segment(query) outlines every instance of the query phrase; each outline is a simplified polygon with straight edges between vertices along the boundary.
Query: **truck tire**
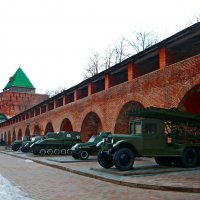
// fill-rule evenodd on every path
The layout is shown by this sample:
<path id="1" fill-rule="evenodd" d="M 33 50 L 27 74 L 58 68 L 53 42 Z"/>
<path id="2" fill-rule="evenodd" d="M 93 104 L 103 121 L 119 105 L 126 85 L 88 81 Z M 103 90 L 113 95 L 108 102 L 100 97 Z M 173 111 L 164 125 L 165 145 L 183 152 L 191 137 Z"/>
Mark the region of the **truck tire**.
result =
<path id="1" fill-rule="evenodd" d="M 114 155 L 113 159 L 115 167 L 119 170 L 122 171 L 126 171 L 132 169 L 132 167 L 134 163 L 135 157 L 133 151 L 128 148 L 122 148 L 118 150 L 117 150 Z"/>
<path id="2" fill-rule="evenodd" d="M 182 166 L 187 168 L 194 167 L 197 165 L 198 159 L 198 155 L 197 151 L 193 148 L 186 148 L 183 152 L 183 154 L 180 160 L 181 162 L 181 164 Z"/>
<path id="3" fill-rule="evenodd" d="M 79 153 L 79 158 L 82 160 L 87 160 L 89 156 L 89 154 L 87 150 L 81 150 Z"/>
<path id="4" fill-rule="evenodd" d="M 112 167 L 114 165 L 113 161 L 113 157 L 108 155 L 104 152 L 100 151 L 98 154 L 97 158 L 98 162 L 102 167 L 107 169 Z"/>
<path id="5" fill-rule="evenodd" d="M 169 157 L 155 157 L 155 161 L 158 165 L 163 166 L 171 166 L 172 165 L 172 161 L 174 161 Z"/>

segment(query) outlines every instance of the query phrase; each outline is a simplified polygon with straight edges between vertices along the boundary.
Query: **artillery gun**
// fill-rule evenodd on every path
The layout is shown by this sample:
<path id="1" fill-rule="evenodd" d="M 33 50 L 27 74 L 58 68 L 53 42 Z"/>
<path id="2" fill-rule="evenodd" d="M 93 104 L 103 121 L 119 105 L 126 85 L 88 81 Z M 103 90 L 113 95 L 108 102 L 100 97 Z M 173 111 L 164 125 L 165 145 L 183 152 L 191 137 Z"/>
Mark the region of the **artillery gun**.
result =
<path id="1" fill-rule="evenodd" d="M 73 147 L 66 152 L 71 155 L 75 159 L 79 159 L 84 160 L 88 159 L 90 155 L 96 155 L 100 149 L 96 146 L 99 141 L 100 141 L 104 138 L 107 137 L 110 132 L 102 132 L 98 135 L 94 135 L 87 141 L 89 142 L 82 143 L 78 143 L 73 146 L 71 146 Z"/>
<path id="2" fill-rule="evenodd" d="M 48 136 L 48 138 L 41 140 L 38 141 L 30 145 L 31 151 L 33 154 L 38 155 L 57 155 L 61 154 L 63 155 L 67 154 L 67 150 L 77 143 L 79 142 L 80 144 L 81 140 L 81 137 L 79 132 L 57 132 L 56 134 L 54 133 L 50 139 Z"/>
<path id="3" fill-rule="evenodd" d="M 173 165 L 187 167 L 193 167 L 200 164 L 200 116 L 191 113 L 181 112 L 174 108 L 170 109 L 164 109 L 152 107 L 134 111 L 128 111 L 127 115 L 140 118 L 130 121 L 129 127 L 130 133 L 128 134 L 111 134 L 96 145 L 101 146 L 101 150 L 98 155 L 98 161 L 101 166 L 105 168 L 110 168 L 115 165 L 117 169 L 124 171 L 132 169 L 133 164 L 136 157 L 154 157 L 157 164 L 165 166 L 169 166 Z"/>

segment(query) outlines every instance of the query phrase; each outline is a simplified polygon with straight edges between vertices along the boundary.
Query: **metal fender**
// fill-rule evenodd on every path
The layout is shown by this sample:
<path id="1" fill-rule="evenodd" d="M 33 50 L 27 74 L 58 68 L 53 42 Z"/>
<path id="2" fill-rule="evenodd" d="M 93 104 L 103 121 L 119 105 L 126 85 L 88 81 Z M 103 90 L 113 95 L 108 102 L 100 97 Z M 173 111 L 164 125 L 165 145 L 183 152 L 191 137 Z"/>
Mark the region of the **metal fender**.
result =
<path id="1" fill-rule="evenodd" d="M 130 144 L 131 146 L 133 145 L 126 140 L 119 140 L 121 141 L 117 141 L 117 142 L 113 144 L 113 148 L 115 149 L 117 148 L 122 144 Z"/>

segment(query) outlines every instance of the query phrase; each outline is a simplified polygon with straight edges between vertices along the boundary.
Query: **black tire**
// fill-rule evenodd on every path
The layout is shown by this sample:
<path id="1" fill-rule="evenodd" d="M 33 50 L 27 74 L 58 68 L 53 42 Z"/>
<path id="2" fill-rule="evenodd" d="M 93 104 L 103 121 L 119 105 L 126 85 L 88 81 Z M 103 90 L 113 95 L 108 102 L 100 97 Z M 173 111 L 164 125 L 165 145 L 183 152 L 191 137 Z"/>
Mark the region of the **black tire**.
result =
<path id="1" fill-rule="evenodd" d="M 132 169 L 132 167 L 134 163 L 135 157 L 133 151 L 128 148 L 122 148 L 115 152 L 113 159 L 114 163 L 114 164 L 117 169 L 121 171 L 126 171 Z"/>
<path id="2" fill-rule="evenodd" d="M 14 151 L 17 151 L 21 148 L 19 147 L 15 147 L 11 149 Z"/>
<path id="3" fill-rule="evenodd" d="M 60 150 L 59 149 L 55 149 L 54 152 L 55 155 L 59 155 L 60 154 Z"/>
<path id="4" fill-rule="evenodd" d="M 39 152 L 40 155 L 43 156 L 46 154 L 46 150 L 44 149 L 40 149 Z"/>
<path id="5" fill-rule="evenodd" d="M 53 155 L 53 149 L 48 149 L 47 152 L 48 155 Z"/>
<path id="6" fill-rule="evenodd" d="M 89 154 L 87 150 L 81 150 L 79 153 L 79 158 L 82 160 L 87 160 L 89 156 Z"/>
<path id="7" fill-rule="evenodd" d="M 197 154 L 198 152 L 198 156 L 197 165 L 200 166 L 200 149 L 198 149 Z"/>
<path id="8" fill-rule="evenodd" d="M 33 149 L 32 152 L 34 155 L 38 155 L 38 151 L 37 151 Z"/>
<path id="9" fill-rule="evenodd" d="M 180 157 L 180 161 L 182 166 L 187 168 L 194 167 L 197 165 L 198 159 L 198 152 L 193 148 L 186 148 L 183 152 L 183 154 L 181 158 Z"/>
<path id="10" fill-rule="evenodd" d="M 62 154 L 60 155 L 66 155 L 67 153 L 66 149 L 61 149 L 60 153 Z"/>
<path id="11" fill-rule="evenodd" d="M 171 166 L 173 161 L 172 158 L 168 157 L 155 157 L 155 161 L 158 165 L 163 166 Z"/>
<path id="12" fill-rule="evenodd" d="M 109 155 L 104 152 L 100 151 L 97 156 L 98 163 L 102 166 L 102 167 L 107 169 L 112 167 L 114 165 L 113 161 L 113 157 Z"/>
<path id="13" fill-rule="evenodd" d="M 79 157 L 79 155 L 78 154 L 73 152 L 72 154 L 71 154 L 74 159 L 78 159 Z"/>

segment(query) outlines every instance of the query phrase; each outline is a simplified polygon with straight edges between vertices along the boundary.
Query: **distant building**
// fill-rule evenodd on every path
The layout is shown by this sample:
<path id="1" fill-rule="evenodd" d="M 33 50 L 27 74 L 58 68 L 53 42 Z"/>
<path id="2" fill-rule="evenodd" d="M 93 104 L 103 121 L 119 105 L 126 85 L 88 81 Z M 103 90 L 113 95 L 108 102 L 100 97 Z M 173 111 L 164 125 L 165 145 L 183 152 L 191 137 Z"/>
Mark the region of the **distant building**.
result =
<path id="1" fill-rule="evenodd" d="M 8 118 L 12 117 L 26 110 L 43 101 L 47 99 L 48 99 L 48 95 L 40 94 L 36 94 L 35 92 L 36 90 L 29 79 L 20 67 L 18 69 L 12 77 L 10 77 L 9 81 L 4 88 L 2 93 L 0 93 L 0 113 L 4 115 Z"/>

